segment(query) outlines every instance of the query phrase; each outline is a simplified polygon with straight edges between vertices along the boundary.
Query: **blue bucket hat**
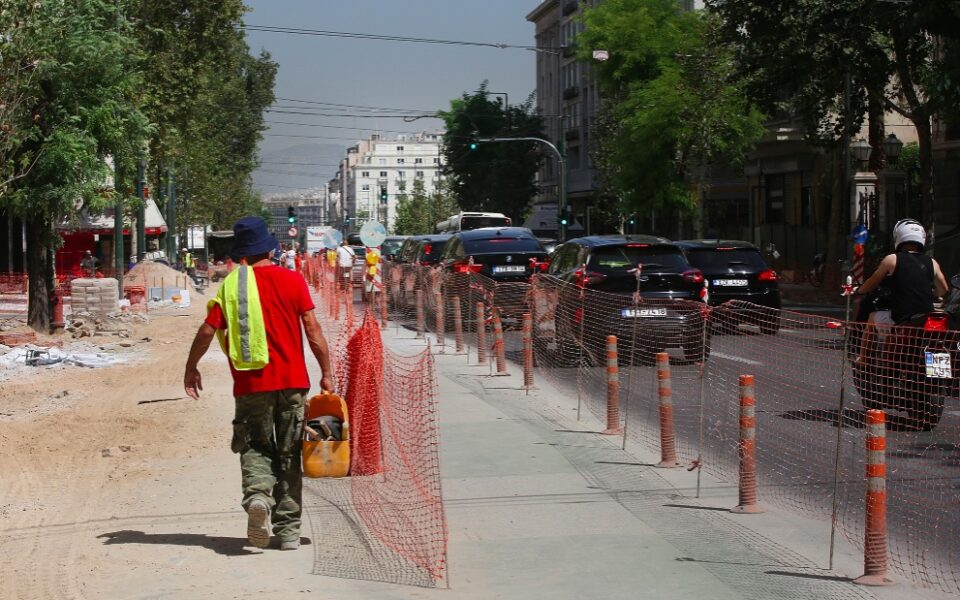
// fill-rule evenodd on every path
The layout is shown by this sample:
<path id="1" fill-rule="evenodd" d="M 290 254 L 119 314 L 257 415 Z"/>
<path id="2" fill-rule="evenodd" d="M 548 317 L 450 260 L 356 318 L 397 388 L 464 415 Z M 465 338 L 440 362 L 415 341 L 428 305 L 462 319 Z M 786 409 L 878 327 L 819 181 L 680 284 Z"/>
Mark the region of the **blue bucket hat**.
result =
<path id="1" fill-rule="evenodd" d="M 235 261 L 244 257 L 262 255 L 278 247 L 278 240 L 267 230 L 267 225 L 263 219 L 251 216 L 242 218 L 235 224 L 233 229 L 235 238 L 230 254 Z"/>

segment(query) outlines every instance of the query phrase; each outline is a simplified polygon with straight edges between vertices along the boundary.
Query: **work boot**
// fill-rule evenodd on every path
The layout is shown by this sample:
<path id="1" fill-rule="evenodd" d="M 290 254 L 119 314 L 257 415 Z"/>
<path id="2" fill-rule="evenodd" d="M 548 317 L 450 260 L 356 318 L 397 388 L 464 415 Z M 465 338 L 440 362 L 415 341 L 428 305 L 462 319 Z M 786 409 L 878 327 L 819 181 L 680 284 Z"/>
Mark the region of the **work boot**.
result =
<path id="1" fill-rule="evenodd" d="M 299 549 L 300 545 L 300 537 L 287 540 L 281 540 L 279 548 L 283 551 L 290 550 L 295 550 Z"/>
<path id="2" fill-rule="evenodd" d="M 268 548 L 270 540 L 270 508 L 264 500 L 258 498 L 251 501 L 247 507 L 248 518 L 247 533 L 247 537 L 250 544 L 258 548 Z"/>

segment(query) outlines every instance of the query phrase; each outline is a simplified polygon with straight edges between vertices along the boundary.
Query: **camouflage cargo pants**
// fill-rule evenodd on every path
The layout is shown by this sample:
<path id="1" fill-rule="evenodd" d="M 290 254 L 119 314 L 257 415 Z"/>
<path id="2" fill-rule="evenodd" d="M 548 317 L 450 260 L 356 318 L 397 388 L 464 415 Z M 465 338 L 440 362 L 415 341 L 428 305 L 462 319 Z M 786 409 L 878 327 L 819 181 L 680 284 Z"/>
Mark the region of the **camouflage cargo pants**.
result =
<path id="1" fill-rule="evenodd" d="M 300 538 L 302 502 L 301 436 L 306 389 L 288 389 L 258 393 L 236 397 L 236 410 L 233 426 L 232 450 L 240 455 L 243 493 L 242 505 L 245 509 L 254 498 L 262 498 L 272 510 L 273 534 L 283 541 Z"/>

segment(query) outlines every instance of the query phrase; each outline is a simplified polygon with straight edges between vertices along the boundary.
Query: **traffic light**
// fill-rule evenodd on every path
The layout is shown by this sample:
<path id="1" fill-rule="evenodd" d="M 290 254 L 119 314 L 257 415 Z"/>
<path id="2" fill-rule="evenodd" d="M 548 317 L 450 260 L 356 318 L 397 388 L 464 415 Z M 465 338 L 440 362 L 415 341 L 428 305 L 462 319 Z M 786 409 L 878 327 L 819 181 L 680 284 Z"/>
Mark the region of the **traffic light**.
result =
<path id="1" fill-rule="evenodd" d="M 476 141 L 472 141 L 469 146 L 469 148 L 472 152 L 473 151 L 477 150 L 478 146 L 478 144 Z"/>
<path id="2" fill-rule="evenodd" d="M 297 218 L 295 207 L 291 206 L 288 206 L 288 222 L 292 225 L 296 224 Z"/>
<path id="3" fill-rule="evenodd" d="M 387 188 L 386 186 L 381 186 L 380 189 L 380 202 L 383 203 L 387 203 L 388 199 L 388 195 Z"/>
<path id="4" fill-rule="evenodd" d="M 561 217 L 560 224 L 564 226 L 568 225 L 568 221 L 566 217 L 564 216 L 565 217 Z"/>

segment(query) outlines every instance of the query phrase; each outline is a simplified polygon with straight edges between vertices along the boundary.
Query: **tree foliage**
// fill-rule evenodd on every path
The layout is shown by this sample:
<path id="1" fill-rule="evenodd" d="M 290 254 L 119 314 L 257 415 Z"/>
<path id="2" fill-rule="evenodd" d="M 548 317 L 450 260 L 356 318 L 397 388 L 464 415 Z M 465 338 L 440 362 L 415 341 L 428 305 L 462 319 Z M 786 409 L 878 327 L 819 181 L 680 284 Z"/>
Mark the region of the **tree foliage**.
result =
<path id="1" fill-rule="evenodd" d="M 600 116 L 593 153 L 608 193 L 624 202 L 622 208 L 630 211 L 673 206 L 693 208 L 698 200 L 690 182 L 703 182 L 710 165 L 719 161 L 736 164 L 762 133 L 763 116 L 747 98 L 745 84 L 733 71 L 731 49 L 718 41 L 719 20 L 706 13 L 682 11 L 674 0 L 609 0 L 584 12 L 585 30 L 577 41 L 579 59 L 589 62 L 593 48 L 607 49 L 610 59 L 594 65 L 605 101 Z"/>
<path id="2" fill-rule="evenodd" d="M 481 142 L 472 150 L 471 145 L 478 138 L 542 137 L 543 119 L 533 113 L 533 97 L 528 98 L 522 105 L 506 106 L 500 97 L 490 100 L 485 81 L 478 91 L 453 100 L 449 111 L 440 112 L 446 124 L 443 150 L 445 161 L 444 170 L 461 209 L 470 211 L 501 212 L 518 222 L 538 190 L 534 178 L 543 159 L 543 151 L 537 142 Z"/>
<path id="3" fill-rule="evenodd" d="M 446 183 L 432 193 L 426 194 L 422 179 L 418 178 L 414 180 L 411 193 L 401 192 L 398 196 L 397 211 L 393 226 L 393 232 L 398 235 L 420 235 L 434 232 L 436 223 L 449 216 L 458 212 L 459 208 L 454 195 Z"/>

